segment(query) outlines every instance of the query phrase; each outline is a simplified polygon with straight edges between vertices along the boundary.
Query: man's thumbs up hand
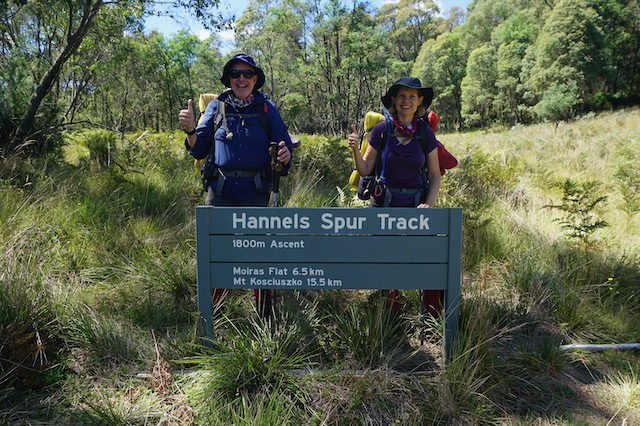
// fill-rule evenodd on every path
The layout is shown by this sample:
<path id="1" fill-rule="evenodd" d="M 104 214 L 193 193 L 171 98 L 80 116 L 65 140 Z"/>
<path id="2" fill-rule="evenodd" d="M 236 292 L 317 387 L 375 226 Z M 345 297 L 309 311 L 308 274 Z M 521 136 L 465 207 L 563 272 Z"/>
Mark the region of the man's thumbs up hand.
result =
<path id="1" fill-rule="evenodd" d="M 195 120 L 195 116 L 193 106 L 193 102 L 191 98 L 188 101 L 187 109 L 180 110 L 179 115 L 179 124 L 183 127 L 185 132 L 190 133 L 194 132 L 196 127 Z"/>

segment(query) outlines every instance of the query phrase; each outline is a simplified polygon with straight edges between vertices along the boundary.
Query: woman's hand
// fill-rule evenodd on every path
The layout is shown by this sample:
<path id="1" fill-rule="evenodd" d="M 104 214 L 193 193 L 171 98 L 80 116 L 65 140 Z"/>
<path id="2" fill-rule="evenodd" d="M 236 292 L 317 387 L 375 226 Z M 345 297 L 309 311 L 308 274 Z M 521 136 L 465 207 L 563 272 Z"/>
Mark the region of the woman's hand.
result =
<path id="1" fill-rule="evenodd" d="M 359 145 L 360 137 L 357 132 L 354 124 L 351 125 L 352 132 L 348 138 L 348 144 L 352 151 L 355 168 L 357 169 L 361 176 L 367 176 L 371 174 L 374 168 L 375 163 L 377 159 L 377 152 L 371 145 L 367 145 L 367 147 L 363 157 L 361 153 Z"/>
<path id="2" fill-rule="evenodd" d="M 354 151 L 359 149 L 359 142 L 360 138 L 356 130 L 356 128 L 354 124 L 352 124 L 351 127 L 352 133 L 349 135 L 348 140 L 348 146 Z"/>

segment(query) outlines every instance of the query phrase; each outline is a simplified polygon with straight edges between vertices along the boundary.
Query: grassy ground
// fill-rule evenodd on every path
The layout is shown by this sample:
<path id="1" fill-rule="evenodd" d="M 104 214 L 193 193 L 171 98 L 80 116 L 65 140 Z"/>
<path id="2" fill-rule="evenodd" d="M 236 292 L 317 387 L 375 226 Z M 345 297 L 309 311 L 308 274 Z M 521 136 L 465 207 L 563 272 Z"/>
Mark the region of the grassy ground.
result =
<path id="1" fill-rule="evenodd" d="M 438 136 L 461 163 L 446 175 L 438 205 L 464 207 L 463 277 L 460 328 L 451 363 L 441 369 L 439 324 L 433 320 L 425 324 L 417 321 L 418 292 L 402 292 L 403 316 L 391 316 L 377 293 L 368 291 L 278 291 L 275 320 L 266 324 L 256 315 L 250 291 L 230 291 L 209 343 L 197 338 L 194 208 L 200 202 L 197 177 L 183 149 L 180 134 L 137 134 L 121 140 L 105 132 L 87 131 L 67 135 L 68 143 L 60 157 L 37 160 L 14 157 L 0 160 L 0 424 L 250 424 L 254 425 L 449 424 L 561 425 L 640 424 L 640 356 L 638 351 L 562 351 L 558 345 L 573 343 L 640 343 L 639 253 L 640 167 L 640 110 L 629 110 L 583 118 L 573 122 Z M 288 206 L 363 206 L 345 186 L 351 167 L 345 141 L 303 135 L 303 145 L 296 154 L 297 164 L 283 183 L 282 194 Z"/>

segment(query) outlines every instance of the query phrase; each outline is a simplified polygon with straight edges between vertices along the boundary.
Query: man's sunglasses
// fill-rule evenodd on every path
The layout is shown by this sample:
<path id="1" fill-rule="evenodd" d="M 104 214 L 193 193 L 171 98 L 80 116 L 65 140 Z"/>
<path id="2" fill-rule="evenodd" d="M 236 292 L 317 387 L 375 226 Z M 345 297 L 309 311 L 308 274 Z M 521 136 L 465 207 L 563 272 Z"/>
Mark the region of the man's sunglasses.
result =
<path id="1" fill-rule="evenodd" d="M 234 70 L 230 71 L 229 76 L 234 79 L 238 79 L 242 74 L 246 79 L 250 79 L 257 74 L 256 73 L 256 72 L 252 70 Z"/>

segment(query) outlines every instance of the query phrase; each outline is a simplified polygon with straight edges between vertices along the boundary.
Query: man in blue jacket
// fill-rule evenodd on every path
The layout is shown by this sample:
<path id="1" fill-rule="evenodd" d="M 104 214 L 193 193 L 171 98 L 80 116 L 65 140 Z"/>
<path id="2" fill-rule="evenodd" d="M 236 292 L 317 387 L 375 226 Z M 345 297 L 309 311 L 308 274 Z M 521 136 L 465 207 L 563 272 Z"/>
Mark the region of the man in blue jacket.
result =
<path id="1" fill-rule="evenodd" d="M 197 127 L 192 100 L 188 100 L 188 107 L 179 112 L 179 122 L 186 134 L 185 146 L 190 154 L 197 159 L 208 158 L 210 172 L 206 179 L 206 204 L 216 206 L 267 206 L 269 201 L 271 152 L 270 141 L 277 142 L 277 160 L 283 164 L 281 176 L 288 173 L 292 157 L 292 142 L 277 107 L 259 90 L 265 82 L 264 71 L 256 65 L 252 57 L 244 53 L 237 53 L 225 64 L 220 81 L 229 89 L 209 103 L 200 122 Z M 223 289 L 215 289 L 213 299 L 214 305 L 218 305 L 224 293 Z M 262 312 L 269 307 L 260 302 L 259 308 Z"/>

